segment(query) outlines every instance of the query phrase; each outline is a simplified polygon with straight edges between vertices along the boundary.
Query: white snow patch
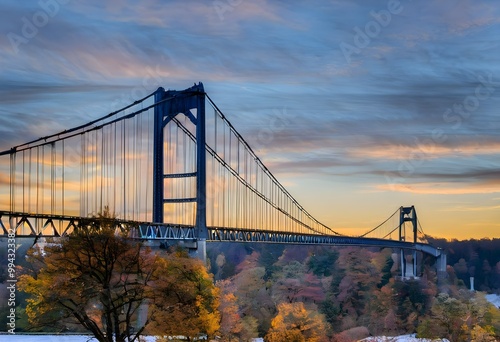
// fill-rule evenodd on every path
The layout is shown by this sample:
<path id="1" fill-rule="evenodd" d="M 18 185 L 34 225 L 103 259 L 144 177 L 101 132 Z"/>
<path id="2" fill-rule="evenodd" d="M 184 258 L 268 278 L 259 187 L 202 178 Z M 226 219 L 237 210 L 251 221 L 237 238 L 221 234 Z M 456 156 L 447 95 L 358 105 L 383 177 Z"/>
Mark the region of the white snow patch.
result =
<path id="1" fill-rule="evenodd" d="M 486 300 L 487 300 L 495 306 L 495 307 L 500 308 L 500 295 L 494 294 L 488 294 L 486 295 L 485 296 Z"/>

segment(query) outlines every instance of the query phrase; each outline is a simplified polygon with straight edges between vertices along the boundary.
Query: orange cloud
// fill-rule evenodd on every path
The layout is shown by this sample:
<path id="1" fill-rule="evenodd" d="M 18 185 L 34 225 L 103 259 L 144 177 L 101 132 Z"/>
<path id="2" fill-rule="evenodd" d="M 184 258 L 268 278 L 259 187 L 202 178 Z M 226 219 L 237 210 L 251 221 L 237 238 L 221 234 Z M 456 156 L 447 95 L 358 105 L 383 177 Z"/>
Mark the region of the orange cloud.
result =
<path id="1" fill-rule="evenodd" d="M 462 212 L 466 211 L 470 212 L 481 211 L 489 211 L 493 210 L 497 211 L 500 210 L 500 205 L 494 205 L 492 206 L 458 206 L 451 208 L 441 210 L 444 211 L 453 211 Z"/>
<path id="2" fill-rule="evenodd" d="M 500 192 L 500 182 L 491 181 L 493 182 L 484 182 L 473 184 L 457 184 L 438 182 L 412 183 L 413 184 L 379 184 L 374 186 L 375 189 L 382 191 L 387 191 L 402 192 L 418 194 L 428 194 L 451 195 L 467 194 L 490 193 L 495 193 Z"/>
<path id="3" fill-rule="evenodd" d="M 409 159 L 413 158 L 418 160 L 425 159 L 430 160 L 449 156 L 456 157 L 462 155 L 468 156 L 475 155 L 492 155 L 499 154 L 500 148 L 500 142 L 495 141 L 489 142 L 479 142 L 469 142 L 456 146 L 440 146 L 435 144 L 409 145 L 389 145 L 370 148 L 362 147 L 354 149 L 349 152 L 354 158 L 388 159 L 392 159 L 396 160 L 408 158 Z"/>

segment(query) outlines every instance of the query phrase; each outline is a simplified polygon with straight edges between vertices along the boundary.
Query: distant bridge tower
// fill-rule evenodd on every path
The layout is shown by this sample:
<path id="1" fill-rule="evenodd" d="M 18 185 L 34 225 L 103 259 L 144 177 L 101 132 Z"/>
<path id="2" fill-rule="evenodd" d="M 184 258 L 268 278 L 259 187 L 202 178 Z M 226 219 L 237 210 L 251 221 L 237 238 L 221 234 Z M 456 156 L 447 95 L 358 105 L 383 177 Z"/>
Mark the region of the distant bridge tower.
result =
<path id="1" fill-rule="evenodd" d="M 414 206 L 409 207 L 400 207 L 400 212 L 399 235 L 399 241 L 405 241 L 406 235 L 404 232 L 404 223 L 408 221 L 412 223 L 413 233 L 413 243 L 417 243 L 417 235 L 418 229 L 417 224 L 418 224 L 416 211 Z M 406 276 L 406 270 L 407 266 L 404 249 L 401 249 L 401 274 L 403 278 Z M 413 265 L 412 276 L 417 277 L 417 259 L 416 250 L 413 250 Z"/>
<path id="2" fill-rule="evenodd" d="M 164 223 L 164 203 L 177 203 L 196 202 L 195 230 L 197 242 L 196 247 L 199 256 L 204 259 L 206 252 L 206 240 L 208 236 L 206 224 L 206 175 L 205 124 L 205 94 L 202 82 L 182 91 L 166 91 L 161 87 L 156 91 L 155 96 L 154 127 L 153 160 L 153 198 L 152 221 L 156 223 Z M 164 127 L 179 114 L 185 115 L 196 127 L 196 171 L 172 174 L 165 174 L 164 167 Z M 165 198 L 164 183 L 166 178 L 189 178 L 196 177 L 196 198 Z"/>

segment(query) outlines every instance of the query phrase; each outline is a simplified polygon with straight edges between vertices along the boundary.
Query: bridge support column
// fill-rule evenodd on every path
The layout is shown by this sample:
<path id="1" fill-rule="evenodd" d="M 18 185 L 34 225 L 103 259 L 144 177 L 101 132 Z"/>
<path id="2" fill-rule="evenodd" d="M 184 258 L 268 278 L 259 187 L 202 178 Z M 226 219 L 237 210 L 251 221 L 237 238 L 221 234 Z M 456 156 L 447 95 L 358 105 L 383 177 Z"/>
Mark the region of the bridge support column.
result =
<path id="1" fill-rule="evenodd" d="M 406 257 L 405 250 L 401 249 L 400 253 L 401 261 L 400 259 L 401 265 L 401 275 L 403 278 L 408 276 L 417 277 L 418 275 L 417 254 L 416 250 L 412 252 L 412 258 L 411 263 L 406 261 Z M 410 270 L 407 268 L 411 267 L 411 274 L 407 274 Z"/>
<path id="2" fill-rule="evenodd" d="M 204 246 L 205 246 L 208 235 L 206 224 L 206 153 L 205 114 L 205 97 L 203 85 L 200 83 L 197 87 L 197 114 L 196 121 L 197 165 L 196 196 L 196 228 L 198 241 L 199 245 L 202 241 Z"/>
<path id="3" fill-rule="evenodd" d="M 164 205 L 163 201 L 164 197 L 164 131 L 163 119 L 165 115 L 164 105 L 162 104 L 154 107 L 154 119 L 153 162 L 153 195 L 152 222 L 157 223 L 163 223 L 164 217 Z M 165 92 L 164 88 L 159 87 L 154 96 L 155 103 L 159 103 L 163 99 Z"/>
<path id="4" fill-rule="evenodd" d="M 404 223 L 409 220 L 412 224 L 413 232 L 413 243 L 417 243 L 417 215 L 414 206 L 409 207 L 400 207 L 400 213 L 399 236 L 399 241 L 406 241 L 406 235 L 404 232 Z M 406 270 L 407 266 L 406 261 L 405 254 L 403 249 L 401 249 L 401 273 L 402 277 L 406 277 Z M 413 252 L 412 270 L 413 276 L 416 277 L 417 275 L 417 264 L 416 251 Z"/>
<path id="5" fill-rule="evenodd" d="M 447 262 L 447 258 L 446 254 L 443 252 L 437 257 L 436 262 L 437 276 L 438 280 L 438 284 L 442 284 L 442 281 L 446 280 L 447 275 L 446 268 Z"/>
<path id="6" fill-rule="evenodd" d="M 198 248 L 194 249 L 190 249 L 190 253 L 189 253 L 191 257 L 195 257 L 201 260 L 206 264 L 207 260 L 206 253 L 206 239 L 198 239 L 196 243 Z"/>
<path id="7" fill-rule="evenodd" d="M 402 278 L 406 277 L 406 263 L 405 254 L 403 249 L 401 249 L 400 254 L 400 262 L 401 276 Z"/>
<path id="8" fill-rule="evenodd" d="M 154 127 L 153 187 L 153 207 L 152 220 L 156 223 L 164 223 L 164 203 L 175 203 L 196 202 L 196 208 L 194 225 L 198 248 L 198 256 L 205 261 L 206 241 L 208 234 L 206 223 L 206 155 L 205 110 L 205 94 L 203 84 L 199 84 L 182 91 L 166 91 L 159 87 L 155 95 Z M 164 174 L 164 127 L 179 114 L 184 114 L 196 126 L 196 172 L 187 171 L 180 174 Z M 196 176 L 196 198 L 165 198 L 165 191 L 164 186 L 165 178 L 184 178 Z"/>
<path id="9" fill-rule="evenodd" d="M 416 277 L 418 276 L 417 265 L 417 253 L 414 249 L 413 254 L 413 276 Z"/>

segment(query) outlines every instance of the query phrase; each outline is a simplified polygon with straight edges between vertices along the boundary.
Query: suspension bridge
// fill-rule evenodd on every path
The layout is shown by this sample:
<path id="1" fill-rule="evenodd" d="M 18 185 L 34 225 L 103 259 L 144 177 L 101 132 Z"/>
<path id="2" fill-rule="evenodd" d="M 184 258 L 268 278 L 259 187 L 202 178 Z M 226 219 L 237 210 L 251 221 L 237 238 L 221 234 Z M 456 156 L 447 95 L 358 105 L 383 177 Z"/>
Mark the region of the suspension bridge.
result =
<path id="1" fill-rule="evenodd" d="M 420 251 L 438 258 L 438 270 L 444 270 L 446 262 L 445 255 L 427 243 L 413 206 L 399 208 L 386 220 L 376 227 L 359 236 L 346 236 L 330 228 L 316 219 L 292 196 L 263 163 L 199 83 L 188 89 L 180 91 L 158 89 L 153 93 L 125 107 L 85 124 L 18 145 L 0 153 L 0 210 L 0 237 L 57 237 L 69 234 L 76 228 L 100 224 L 98 216 L 107 211 L 111 213 L 117 229 L 127 229 L 131 238 L 168 243 L 175 241 L 191 248 L 204 258 L 206 242 L 260 242 L 298 244 L 350 245 L 396 248 L 401 250 L 401 264 L 405 266 L 404 251 L 413 252 L 413 275 L 416 275 L 416 252 Z"/>

